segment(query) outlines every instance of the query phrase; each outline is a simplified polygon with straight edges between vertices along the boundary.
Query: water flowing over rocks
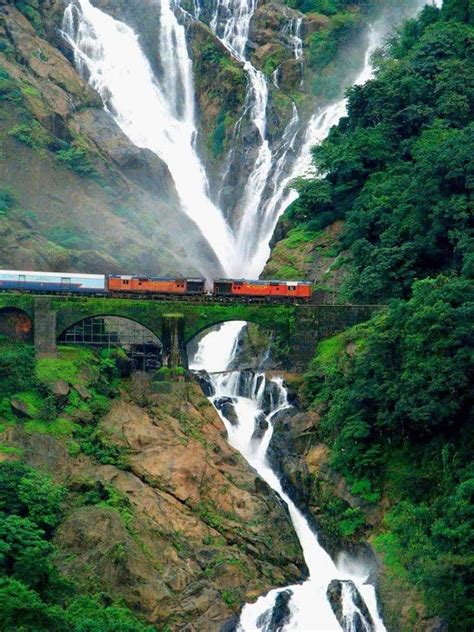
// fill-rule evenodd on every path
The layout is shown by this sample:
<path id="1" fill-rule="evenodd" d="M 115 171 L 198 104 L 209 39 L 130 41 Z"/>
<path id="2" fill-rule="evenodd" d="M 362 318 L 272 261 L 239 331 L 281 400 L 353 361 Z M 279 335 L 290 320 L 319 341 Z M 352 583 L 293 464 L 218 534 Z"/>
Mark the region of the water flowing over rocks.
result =
<path id="1" fill-rule="evenodd" d="M 268 593 L 260 597 L 256 603 L 247 603 L 242 610 L 238 629 L 249 632 L 259 629 L 283 630 L 290 624 L 297 630 L 307 629 L 324 631 L 344 629 L 350 632 L 384 632 L 385 628 L 378 612 L 374 586 L 368 583 L 369 575 L 368 566 L 349 556 L 335 564 L 319 541 L 317 526 L 309 512 L 298 509 L 299 501 L 292 492 L 298 489 L 298 484 L 287 485 L 288 476 L 273 465 L 278 461 L 271 445 L 275 427 L 282 424 L 285 413 L 290 407 L 281 378 L 266 379 L 261 373 L 228 371 L 223 373 L 210 375 L 216 392 L 210 399 L 220 414 L 226 428 L 230 445 L 236 447 L 287 508 L 302 548 L 309 575 L 304 583 Z M 238 352 L 237 337 L 244 323 L 229 323 L 200 340 L 191 365 L 196 370 L 202 370 L 203 366 L 230 366 Z M 286 455 L 280 462 L 287 463 L 288 447 L 281 444 L 277 452 Z M 283 423 L 288 438 L 290 435 L 291 413 Z M 229 421 L 223 408 L 231 403 L 233 411 Z M 301 457 L 294 456 L 297 469 L 301 464 Z"/>

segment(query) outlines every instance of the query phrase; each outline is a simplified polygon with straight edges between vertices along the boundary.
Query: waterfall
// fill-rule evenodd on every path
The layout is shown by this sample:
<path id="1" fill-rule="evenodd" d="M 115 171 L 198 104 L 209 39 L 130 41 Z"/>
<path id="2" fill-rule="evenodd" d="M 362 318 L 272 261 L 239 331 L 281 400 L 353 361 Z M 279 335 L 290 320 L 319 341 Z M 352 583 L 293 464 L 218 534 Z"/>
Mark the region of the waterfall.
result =
<path id="1" fill-rule="evenodd" d="M 306 519 L 283 489 L 279 479 L 271 467 L 266 456 L 273 432 L 272 421 L 276 415 L 289 407 L 286 390 L 281 379 L 275 378 L 268 382 L 263 373 L 251 374 L 244 381 L 239 371 L 209 376 L 215 393 L 209 398 L 217 409 L 226 428 L 229 443 L 240 452 L 248 462 L 285 503 L 301 546 L 309 574 L 308 580 L 303 583 L 273 590 L 261 597 L 253 604 L 247 604 L 242 611 L 238 628 L 240 632 L 254 632 L 260 629 L 266 613 L 271 612 L 278 594 L 284 591 L 292 592 L 289 604 L 291 619 L 283 630 L 327 632 L 343 629 L 347 632 L 354 630 L 356 620 L 362 632 L 386 632 L 378 612 L 374 587 L 366 583 L 368 572 L 362 569 L 357 574 L 335 564 L 321 545 Z M 232 363 L 237 352 L 236 339 L 246 323 L 240 322 L 230 322 L 204 337 L 200 342 L 191 366 L 195 370 L 225 371 Z M 344 624 L 342 628 L 331 607 L 326 594 L 329 585 L 332 580 L 339 580 L 342 586 L 341 599 Z M 231 423 L 224 413 L 225 407 L 221 405 L 222 400 L 233 406 L 238 422 Z M 275 395 L 265 398 L 265 393 L 270 384 Z M 365 613 L 360 609 L 360 599 L 365 605 Z"/>
<path id="2" fill-rule="evenodd" d="M 296 60 L 300 60 L 303 56 L 303 42 L 301 36 L 301 29 L 303 22 L 303 16 L 297 16 L 289 19 L 283 29 L 283 34 L 287 36 L 290 42 L 293 52 L 294 56 Z"/>
<path id="3" fill-rule="evenodd" d="M 89 0 L 75 0 L 66 7 L 63 23 L 63 33 L 73 50 L 77 67 L 101 96 L 105 107 L 132 142 L 140 147 L 149 149 L 159 156 L 168 166 L 184 211 L 195 223 L 216 254 L 226 274 L 233 275 L 237 274 L 235 239 L 221 212 L 210 200 L 207 177 L 194 145 L 197 132 L 195 123 L 193 78 L 191 61 L 188 54 L 184 27 L 179 24 L 167 0 L 161 0 L 160 32 L 159 37 L 163 78 L 158 82 L 133 30 L 125 24 L 92 6 Z"/>
<path id="4" fill-rule="evenodd" d="M 266 136 L 267 130 L 268 87 L 265 75 L 254 67 L 246 55 L 250 24 L 257 6 L 256 0 L 217 0 L 210 25 L 215 34 L 231 54 L 242 64 L 248 78 L 248 88 L 243 113 L 236 126 L 237 134 L 242 121 L 248 113 L 252 124 L 258 132 L 259 144 L 257 154 L 242 196 L 238 203 L 236 215 L 239 223 L 236 232 L 236 242 L 237 258 L 243 263 L 251 257 L 258 243 L 258 231 L 259 209 L 272 165 L 273 159 L 269 141 Z M 241 268 L 241 274 L 249 276 L 245 263 Z M 232 156 L 228 156 L 228 172 L 232 163 Z"/>

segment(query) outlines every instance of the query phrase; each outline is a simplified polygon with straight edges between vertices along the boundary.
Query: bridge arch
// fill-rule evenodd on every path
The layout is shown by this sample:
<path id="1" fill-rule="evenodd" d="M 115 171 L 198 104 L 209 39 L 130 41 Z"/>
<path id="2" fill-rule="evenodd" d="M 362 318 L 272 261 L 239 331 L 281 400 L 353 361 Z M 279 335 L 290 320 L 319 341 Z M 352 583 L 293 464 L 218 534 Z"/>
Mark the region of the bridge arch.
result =
<path id="1" fill-rule="evenodd" d="M 202 367 L 211 372 L 217 372 L 227 370 L 227 364 L 232 353 L 237 352 L 231 368 L 246 369 L 256 369 L 270 363 L 270 350 L 275 338 L 275 333 L 272 329 L 251 321 L 235 320 L 226 320 L 203 328 L 190 339 L 187 345 L 187 350 L 191 368 Z M 223 326 L 228 326 L 228 338 L 224 340 L 220 334 Z M 228 345 L 227 351 L 230 357 L 222 357 L 222 344 Z M 207 341 L 206 347 L 201 347 L 201 343 L 205 337 Z M 223 361 L 226 366 L 221 366 Z"/>
<path id="2" fill-rule="evenodd" d="M 196 330 L 193 330 L 187 333 L 186 342 L 187 345 L 191 344 L 196 339 L 201 337 L 216 328 L 227 323 L 240 322 L 244 323 L 248 325 L 253 325 L 267 329 L 269 331 L 274 331 L 274 328 L 267 325 L 263 325 L 258 318 L 245 318 L 240 319 L 229 317 L 227 318 L 219 318 L 209 323 L 203 325 Z"/>
<path id="3" fill-rule="evenodd" d="M 0 308 L 0 335 L 7 337 L 7 338 L 23 342 L 32 342 L 33 338 L 33 320 L 26 310 L 16 307 L 8 307 Z"/>
<path id="4" fill-rule="evenodd" d="M 159 337 L 147 326 L 135 319 L 111 314 L 99 314 L 83 318 L 65 328 L 58 336 L 58 344 L 73 346 L 85 346 L 99 350 L 106 349 L 120 348 L 124 350 L 130 362 L 130 368 L 134 370 L 150 371 L 159 368 L 162 364 L 163 345 Z"/>

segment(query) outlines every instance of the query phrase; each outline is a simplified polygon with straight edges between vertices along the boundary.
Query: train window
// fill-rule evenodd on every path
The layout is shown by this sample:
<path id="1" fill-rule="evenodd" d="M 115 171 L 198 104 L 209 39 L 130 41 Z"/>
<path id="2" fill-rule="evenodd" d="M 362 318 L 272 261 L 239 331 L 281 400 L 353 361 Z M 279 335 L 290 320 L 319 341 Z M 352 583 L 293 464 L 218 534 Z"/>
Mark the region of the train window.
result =
<path id="1" fill-rule="evenodd" d="M 123 282 L 126 286 L 127 285 L 129 284 L 129 280 L 123 280 Z"/>
<path id="2" fill-rule="evenodd" d="M 296 286 L 290 285 L 288 287 L 289 292 L 290 291 L 296 291 Z"/>
<path id="3" fill-rule="evenodd" d="M 26 281 L 26 276 L 24 275 L 19 275 L 19 282 L 21 283 L 25 283 Z"/>
<path id="4" fill-rule="evenodd" d="M 71 278 L 63 277 L 61 277 L 61 285 L 66 286 L 70 286 L 71 284 Z"/>

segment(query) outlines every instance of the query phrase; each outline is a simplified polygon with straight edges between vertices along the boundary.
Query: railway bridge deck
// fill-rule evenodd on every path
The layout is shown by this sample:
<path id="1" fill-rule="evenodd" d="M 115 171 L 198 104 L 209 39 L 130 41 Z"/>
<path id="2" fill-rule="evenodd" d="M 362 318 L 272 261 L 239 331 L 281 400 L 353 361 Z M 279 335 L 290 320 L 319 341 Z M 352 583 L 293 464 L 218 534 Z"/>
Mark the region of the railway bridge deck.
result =
<path id="1" fill-rule="evenodd" d="M 71 327 L 88 318 L 112 316 L 125 318 L 143 325 L 159 338 L 163 345 L 163 358 L 168 367 L 182 366 L 187 367 L 187 345 L 196 335 L 209 328 L 224 322 L 239 320 L 254 323 L 274 332 L 276 336 L 286 340 L 294 353 L 298 364 L 304 367 L 313 355 L 317 341 L 339 332 L 352 325 L 368 320 L 373 313 L 384 308 L 379 305 L 367 305 L 267 304 L 236 302 L 225 303 L 214 301 L 196 302 L 94 297 L 82 297 L 54 295 L 45 296 L 17 293 L 0 293 L 0 333 L 3 315 L 15 312 L 30 320 L 37 353 L 41 355 L 50 355 L 55 353 L 58 338 Z"/>

